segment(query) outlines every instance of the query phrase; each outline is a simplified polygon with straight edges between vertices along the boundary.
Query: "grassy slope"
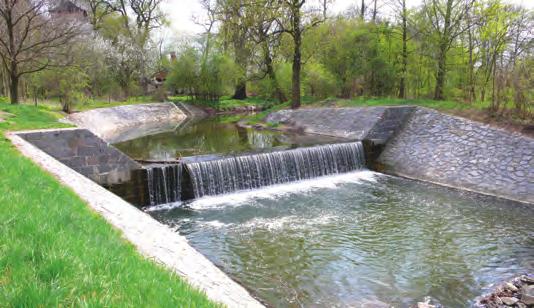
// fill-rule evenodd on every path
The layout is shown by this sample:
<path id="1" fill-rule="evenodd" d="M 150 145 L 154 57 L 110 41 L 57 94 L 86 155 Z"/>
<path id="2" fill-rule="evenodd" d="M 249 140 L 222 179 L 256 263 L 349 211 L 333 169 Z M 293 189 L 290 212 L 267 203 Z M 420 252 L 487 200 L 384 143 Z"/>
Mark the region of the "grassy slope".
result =
<path id="1" fill-rule="evenodd" d="M 0 125 L 0 226 L 0 306 L 28 307 L 43 306 L 112 306 L 147 307 L 198 307 L 213 306 L 201 292 L 193 290 L 177 276 L 140 256 L 132 245 L 121 239 L 120 234 L 86 206 L 73 192 L 59 184 L 54 178 L 20 155 L 3 135 L 6 130 L 59 127 L 55 115 L 43 109 L 30 106 L 12 106 L 0 103 L 0 110 L 14 115 Z"/>
<path id="2" fill-rule="evenodd" d="M 344 99 L 336 100 L 336 106 L 342 107 L 361 106 L 375 106 L 398 105 L 414 105 L 431 108 L 444 111 L 474 109 L 481 110 L 488 107 L 488 103 L 476 103 L 470 104 L 452 101 L 438 101 L 427 99 L 407 99 L 385 98 L 375 98 L 367 99 L 360 98 L 356 99 Z"/>
<path id="3" fill-rule="evenodd" d="M 89 100 L 83 103 L 78 103 L 73 106 L 73 111 L 83 111 L 100 108 L 106 108 L 126 105 L 141 104 L 152 103 L 153 99 L 148 96 L 139 96 L 135 97 L 132 97 L 122 101 L 110 101 L 102 99 Z M 43 107 L 51 111 L 60 112 L 62 108 L 60 103 L 56 100 L 53 99 L 49 100 L 38 100 L 38 106 Z M 23 102 L 24 105 L 34 105 L 33 101 L 29 100 Z M 0 102 L 1 104 L 4 100 L 7 104 L 7 99 L 0 97 Z"/>

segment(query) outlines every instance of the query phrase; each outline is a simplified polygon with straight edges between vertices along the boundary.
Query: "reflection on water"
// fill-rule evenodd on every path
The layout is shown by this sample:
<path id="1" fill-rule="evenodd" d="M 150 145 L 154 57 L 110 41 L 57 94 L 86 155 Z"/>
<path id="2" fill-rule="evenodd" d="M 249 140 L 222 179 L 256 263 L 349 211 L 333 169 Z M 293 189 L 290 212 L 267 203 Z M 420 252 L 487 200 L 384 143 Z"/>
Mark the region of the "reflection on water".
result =
<path id="1" fill-rule="evenodd" d="M 220 202 L 213 206 L 199 206 L 193 203 L 189 209 L 181 208 L 151 212 L 154 217 L 174 227 L 187 237 L 193 246 L 269 304 L 278 307 L 319 307 L 356 306 L 376 300 L 400 307 L 411 305 L 430 295 L 448 307 L 465 307 L 490 284 L 519 273 L 534 270 L 534 209 L 515 203 L 456 191 L 399 178 L 377 175 L 372 180 L 338 183 L 336 188 L 318 185 L 312 190 L 269 195 L 263 194 L 256 197 L 234 198 L 227 204 Z"/>
<path id="2" fill-rule="evenodd" d="M 276 147 L 289 148 L 299 145 L 307 145 L 336 142 L 340 139 L 321 136 L 308 136 L 288 134 L 265 130 L 258 130 L 242 128 L 233 123 L 227 123 L 225 117 L 215 117 L 206 119 L 180 127 L 176 130 L 143 137 L 114 144 L 119 149 L 131 157 L 138 160 L 172 160 L 184 157 L 209 154 L 232 154 L 253 151 L 259 151 Z"/>

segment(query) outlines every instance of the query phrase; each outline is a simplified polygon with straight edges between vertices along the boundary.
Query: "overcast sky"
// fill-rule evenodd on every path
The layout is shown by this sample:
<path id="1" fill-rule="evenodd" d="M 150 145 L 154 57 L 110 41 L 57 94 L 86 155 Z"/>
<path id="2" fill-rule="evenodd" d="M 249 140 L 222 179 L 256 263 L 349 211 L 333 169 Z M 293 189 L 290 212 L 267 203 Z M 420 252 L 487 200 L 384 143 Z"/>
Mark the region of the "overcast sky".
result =
<path id="1" fill-rule="evenodd" d="M 194 17 L 203 17 L 203 10 L 198 0 L 166 0 L 163 7 L 171 24 L 172 31 L 179 35 L 182 34 L 192 34 L 199 33 L 203 31 L 202 27 L 198 26 L 193 20 Z M 331 13 L 335 14 L 346 11 L 350 7 L 361 1 L 359 0 L 334 0 L 331 6 Z M 506 2 L 513 3 L 522 4 L 527 7 L 534 8 L 534 0 L 505 0 Z M 420 4 L 423 0 L 407 0 L 408 6 L 412 7 Z M 387 11 L 387 8 L 382 9 Z"/>

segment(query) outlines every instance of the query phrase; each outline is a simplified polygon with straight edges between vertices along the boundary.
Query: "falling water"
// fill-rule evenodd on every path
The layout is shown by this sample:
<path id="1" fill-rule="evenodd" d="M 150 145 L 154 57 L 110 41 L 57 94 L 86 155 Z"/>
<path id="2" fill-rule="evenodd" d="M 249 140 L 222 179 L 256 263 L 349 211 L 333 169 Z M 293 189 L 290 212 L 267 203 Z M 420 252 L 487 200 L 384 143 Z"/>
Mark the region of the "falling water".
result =
<path id="1" fill-rule="evenodd" d="M 181 199 L 182 166 L 179 164 L 175 165 L 169 165 L 152 167 L 147 169 L 147 182 L 150 205 L 165 204 L 182 200 Z"/>
<path id="2" fill-rule="evenodd" d="M 313 178 L 333 174 L 343 173 L 364 168 L 365 162 L 363 147 L 361 141 L 352 143 L 346 143 L 325 145 L 275 152 L 233 157 L 209 161 L 185 164 L 191 178 L 193 192 L 196 198 L 208 195 L 217 195 L 242 190 L 254 189 L 265 186 Z"/>

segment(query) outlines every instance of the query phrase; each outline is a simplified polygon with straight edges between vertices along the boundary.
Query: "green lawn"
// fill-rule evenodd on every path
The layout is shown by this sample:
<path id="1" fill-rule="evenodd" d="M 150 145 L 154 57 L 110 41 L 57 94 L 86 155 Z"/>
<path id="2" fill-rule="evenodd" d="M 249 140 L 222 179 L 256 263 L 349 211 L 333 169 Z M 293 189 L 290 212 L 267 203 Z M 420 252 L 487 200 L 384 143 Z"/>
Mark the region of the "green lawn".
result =
<path id="1" fill-rule="evenodd" d="M 373 106 L 381 106 L 404 105 L 414 105 L 431 108 L 444 111 L 471 109 L 481 110 L 489 107 L 489 102 L 476 102 L 471 104 L 467 103 L 451 101 L 439 101 L 428 99 L 408 99 L 386 98 L 357 98 L 355 99 L 339 99 L 333 100 L 336 106 L 341 107 Z"/>
<path id="2" fill-rule="evenodd" d="M 4 136 L 4 131 L 13 130 L 60 127 L 65 126 L 56 122 L 58 116 L 44 107 L 34 107 L 29 105 L 13 106 L 0 102 L 0 118 L 7 119 L 0 124 L 0 307 L 54 307 L 63 306 L 114 307 L 215 307 L 202 293 L 191 288 L 177 276 L 139 255 L 133 246 L 121 238 L 120 233 L 105 222 L 100 216 L 93 212 L 71 191 L 26 158 L 22 157 Z"/>

